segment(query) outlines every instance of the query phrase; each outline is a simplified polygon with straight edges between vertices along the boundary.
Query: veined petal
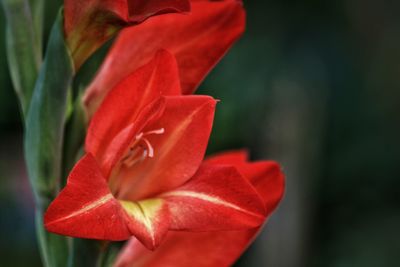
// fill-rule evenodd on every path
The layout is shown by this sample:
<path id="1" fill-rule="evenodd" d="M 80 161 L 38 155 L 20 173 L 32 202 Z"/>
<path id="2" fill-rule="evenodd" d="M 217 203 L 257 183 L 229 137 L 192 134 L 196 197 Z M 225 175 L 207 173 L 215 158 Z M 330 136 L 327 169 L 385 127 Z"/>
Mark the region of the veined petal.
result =
<path id="1" fill-rule="evenodd" d="M 184 185 L 176 189 L 161 195 L 169 204 L 171 215 L 171 229 L 178 230 L 200 231 L 229 230 L 246 229 L 259 226 L 262 224 L 265 218 L 265 209 L 262 200 L 251 184 L 237 171 L 235 167 L 203 164 L 191 180 Z"/>
<path id="2" fill-rule="evenodd" d="M 89 153 L 79 161 L 72 171 L 70 175 L 66 186 L 51 204 L 45 214 L 44 223 L 47 230 L 54 233 L 75 237 L 111 240 L 126 240 L 132 235 L 125 221 L 125 214 L 117 200 L 113 197 L 108 187 L 105 179 L 102 175 L 98 166 L 94 158 Z"/>
<path id="3" fill-rule="evenodd" d="M 231 165 L 236 167 L 241 174 L 249 180 L 256 189 L 264 201 L 268 214 L 274 210 L 282 198 L 285 185 L 284 176 L 278 163 L 271 161 L 264 161 L 248 162 L 248 153 L 242 149 L 238 151 L 225 152 L 208 158 L 205 162 L 209 164 L 224 165 Z"/>
<path id="4" fill-rule="evenodd" d="M 156 199 L 147 199 L 142 201 L 136 202 L 125 201 L 121 200 L 119 201 L 127 215 L 128 226 L 132 234 L 145 245 L 148 249 L 153 250 L 158 246 L 168 230 L 170 221 L 169 212 L 168 208 L 164 200 L 155 198 Z"/>
<path id="5" fill-rule="evenodd" d="M 118 82 L 151 58 L 158 49 L 163 48 L 171 52 L 177 58 L 183 93 L 189 94 L 195 91 L 201 81 L 244 31 L 245 19 L 245 13 L 241 1 L 233 0 L 225 1 L 197 1 L 192 3 L 192 11 L 189 15 L 171 14 L 155 17 L 136 27 L 132 27 L 122 31 L 110 51 L 97 76 L 87 90 L 85 103 L 90 114 L 96 109 L 105 96 Z"/>
<path id="6" fill-rule="evenodd" d="M 245 250 L 254 237 L 258 229 L 250 229 L 252 230 L 234 231 L 202 232 L 201 233 L 185 232 L 169 232 L 162 244 L 153 252 L 148 250 L 137 240 L 133 238 L 127 243 L 119 255 L 114 266 L 119 267 L 185 267 L 189 266 L 204 267 L 222 267 L 231 266 Z"/>
<path id="7" fill-rule="evenodd" d="M 203 158 L 211 131 L 214 115 L 216 100 L 207 96 L 181 96 L 177 97 L 166 97 L 166 106 L 163 115 L 156 121 L 152 124 L 149 124 L 144 131 L 164 128 L 164 134 L 149 136 L 148 140 L 154 148 L 154 157 L 145 159 L 142 163 L 121 170 L 121 182 L 119 198 L 133 200 L 139 200 L 175 188 L 190 179 L 199 167 Z"/>

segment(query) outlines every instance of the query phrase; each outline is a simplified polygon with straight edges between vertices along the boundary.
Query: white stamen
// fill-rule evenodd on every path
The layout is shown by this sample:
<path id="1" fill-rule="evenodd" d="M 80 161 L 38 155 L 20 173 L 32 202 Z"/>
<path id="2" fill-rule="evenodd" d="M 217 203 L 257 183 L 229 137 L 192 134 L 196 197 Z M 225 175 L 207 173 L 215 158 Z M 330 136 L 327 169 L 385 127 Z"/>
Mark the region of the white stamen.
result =
<path id="1" fill-rule="evenodd" d="M 158 134 L 156 135 L 162 134 L 166 131 L 165 130 L 164 128 L 159 128 L 161 129 L 158 129 L 150 131 L 144 133 L 143 136 L 145 136 L 153 134 Z"/>
<path id="2" fill-rule="evenodd" d="M 146 138 L 142 138 L 142 139 L 145 143 L 147 147 L 148 148 L 144 151 L 148 151 L 148 157 L 153 158 L 154 156 L 154 149 L 151 144 Z"/>

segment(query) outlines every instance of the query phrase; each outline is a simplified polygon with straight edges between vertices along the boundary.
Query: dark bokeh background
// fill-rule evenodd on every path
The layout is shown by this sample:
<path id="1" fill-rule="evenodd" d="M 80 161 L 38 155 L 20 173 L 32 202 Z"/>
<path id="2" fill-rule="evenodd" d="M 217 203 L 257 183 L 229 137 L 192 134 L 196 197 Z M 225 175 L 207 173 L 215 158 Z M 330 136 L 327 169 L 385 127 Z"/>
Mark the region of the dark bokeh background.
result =
<path id="1" fill-rule="evenodd" d="M 398 266 L 400 259 L 400 214 L 399 210 L 400 198 L 400 1 L 350 0 L 327 1 L 315 0 L 290 1 L 286 0 L 264 1 L 246 1 L 248 25 L 246 34 L 209 76 L 200 91 L 221 99 L 209 151 L 210 153 L 227 149 L 248 147 L 254 159 L 269 158 L 280 161 L 287 176 L 286 196 L 277 213 L 273 215 L 264 231 L 236 266 L 304 267 L 309 266 L 357 267 Z M 0 238 L 0 257 L 2 266 L 40 266 L 34 233 L 32 198 L 25 173 L 21 145 L 22 131 L 17 104 L 7 71 L 4 44 L 4 15 L 0 13 Z M 49 28 L 59 1 L 49 3 L 46 19 Z"/>

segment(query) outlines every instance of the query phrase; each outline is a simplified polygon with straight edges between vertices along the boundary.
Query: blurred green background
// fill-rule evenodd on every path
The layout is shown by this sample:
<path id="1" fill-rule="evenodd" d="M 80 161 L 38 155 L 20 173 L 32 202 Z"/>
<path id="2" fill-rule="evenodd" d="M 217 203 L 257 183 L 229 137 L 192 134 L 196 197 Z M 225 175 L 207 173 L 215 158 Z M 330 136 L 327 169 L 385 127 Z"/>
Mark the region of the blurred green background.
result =
<path id="1" fill-rule="evenodd" d="M 204 82 L 198 93 L 211 94 L 220 100 L 209 153 L 229 149 L 249 147 L 253 159 L 269 158 L 280 161 L 287 176 L 286 197 L 261 235 L 240 260 L 236 266 L 301 267 L 315 266 L 350 267 L 382 267 L 400 266 L 400 211 L 400 28 L 400 1 L 348 0 L 329 1 L 313 0 L 272 0 L 263 2 L 245 1 L 248 17 L 247 32 Z M 4 44 L 4 15 L 1 9 L 0 18 L 0 250 L 1 266 L 41 266 L 35 240 L 33 217 L 33 201 L 26 175 L 22 155 L 22 129 L 16 100 L 8 74 Z M 47 33 L 61 1 L 48 1 L 46 16 Z"/>

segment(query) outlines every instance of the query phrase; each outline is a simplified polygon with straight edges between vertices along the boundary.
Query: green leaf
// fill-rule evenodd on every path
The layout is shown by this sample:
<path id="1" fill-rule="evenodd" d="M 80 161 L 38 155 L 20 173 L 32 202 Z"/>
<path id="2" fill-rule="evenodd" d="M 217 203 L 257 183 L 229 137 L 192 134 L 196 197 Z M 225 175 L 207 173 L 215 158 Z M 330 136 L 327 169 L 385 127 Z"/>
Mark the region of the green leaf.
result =
<path id="1" fill-rule="evenodd" d="M 65 186 L 68 175 L 71 170 L 82 154 L 82 148 L 84 143 L 84 139 L 86 134 L 86 122 L 85 113 L 81 99 L 81 94 L 75 99 L 75 103 L 71 104 L 69 110 L 71 110 L 71 115 L 66 117 L 70 118 L 69 119 L 66 126 L 63 155 L 63 166 L 61 186 Z"/>
<path id="2" fill-rule="evenodd" d="M 63 19 L 62 12 L 60 12 L 53 27 L 47 47 L 47 52 L 37 80 L 26 120 L 25 145 L 25 156 L 30 180 L 34 192 L 37 209 L 37 213 L 39 217 L 37 226 L 41 246 L 42 256 L 47 267 L 58 267 L 67 266 L 68 248 L 68 239 L 66 238 L 47 233 L 43 228 L 43 224 L 41 220 L 43 212 L 54 198 L 59 190 L 61 175 L 61 161 L 62 155 L 63 133 L 64 133 L 68 91 L 71 85 L 74 74 L 73 64 L 68 49 L 65 44 L 63 33 Z M 57 252 L 53 251 L 57 248 Z"/>
<path id="3" fill-rule="evenodd" d="M 44 23 L 45 13 L 45 4 L 46 0 L 29 0 L 32 14 L 32 19 L 36 40 L 37 46 L 39 50 L 40 56 L 41 58 L 41 52 L 43 48 Z"/>
<path id="4" fill-rule="evenodd" d="M 60 13 L 52 30 L 44 63 L 43 64 L 35 88 L 34 93 L 26 121 L 25 148 L 25 154 L 28 168 L 28 172 L 38 203 L 45 207 L 54 197 L 58 190 L 60 178 L 60 169 L 62 150 L 63 136 L 65 124 L 65 117 L 68 95 L 74 73 L 73 67 L 69 52 L 64 41 L 62 24 L 63 20 Z"/>
<path id="5" fill-rule="evenodd" d="M 17 93 L 23 113 L 26 114 L 32 94 L 41 60 L 41 48 L 35 34 L 29 2 L 26 0 L 2 0 L 3 6 L 5 11 L 7 24 L 7 40 L 6 44 L 7 50 L 7 56 L 9 64 L 9 68 L 14 87 Z"/>

